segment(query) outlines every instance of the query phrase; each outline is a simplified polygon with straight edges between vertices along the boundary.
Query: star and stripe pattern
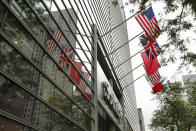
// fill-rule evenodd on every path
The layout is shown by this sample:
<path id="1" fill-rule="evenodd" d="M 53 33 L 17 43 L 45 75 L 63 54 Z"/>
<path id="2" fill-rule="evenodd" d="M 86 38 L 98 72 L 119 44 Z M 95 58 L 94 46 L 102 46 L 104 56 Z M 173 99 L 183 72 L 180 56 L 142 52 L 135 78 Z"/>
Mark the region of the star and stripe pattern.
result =
<path id="1" fill-rule="evenodd" d="M 147 38 L 152 40 L 157 38 L 160 34 L 160 29 L 157 21 L 154 14 L 152 7 L 149 7 L 147 10 L 142 13 L 139 14 L 135 16 L 135 18 L 138 22 L 142 28 L 145 32 L 146 33 L 147 33 L 149 37 L 150 38 Z"/>
<path id="2" fill-rule="evenodd" d="M 52 54 L 53 54 L 55 49 L 56 49 L 57 45 L 50 35 L 49 34 L 46 36 L 45 45 L 46 50 L 47 50 Z M 59 42 L 62 36 L 62 33 L 59 31 L 52 29 L 50 29 L 51 32 L 56 41 Z M 43 56 L 46 58 L 47 58 L 47 54 L 45 52 Z"/>
<path id="3" fill-rule="evenodd" d="M 155 84 L 159 83 L 161 78 L 159 73 L 158 70 L 157 71 L 152 74 L 153 75 L 148 75 L 149 78 L 152 84 L 153 85 L 157 85 Z"/>

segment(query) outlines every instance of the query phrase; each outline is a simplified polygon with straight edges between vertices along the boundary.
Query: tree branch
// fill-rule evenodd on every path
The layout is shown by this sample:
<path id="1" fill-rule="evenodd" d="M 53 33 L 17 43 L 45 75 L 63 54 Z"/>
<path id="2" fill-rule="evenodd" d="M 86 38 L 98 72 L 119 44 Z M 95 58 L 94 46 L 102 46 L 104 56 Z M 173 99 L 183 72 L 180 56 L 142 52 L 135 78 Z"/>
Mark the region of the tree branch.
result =
<path id="1" fill-rule="evenodd" d="M 184 9 L 185 5 L 183 1 L 182 5 L 182 9 L 181 12 L 179 16 L 180 20 L 179 18 L 179 28 L 180 28 L 182 17 L 182 16 Z"/>

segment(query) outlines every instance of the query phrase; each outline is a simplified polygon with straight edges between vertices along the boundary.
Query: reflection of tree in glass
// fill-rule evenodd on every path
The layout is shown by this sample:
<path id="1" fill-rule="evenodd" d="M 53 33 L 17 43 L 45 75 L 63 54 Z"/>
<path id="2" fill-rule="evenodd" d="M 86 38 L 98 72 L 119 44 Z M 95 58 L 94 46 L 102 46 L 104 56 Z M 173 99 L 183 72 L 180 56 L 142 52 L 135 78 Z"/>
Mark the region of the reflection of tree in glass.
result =
<path id="1" fill-rule="evenodd" d="M 7 80 L 2 76 L 0 74 L 0 107 L 1 109 L 11 113 L 17 116 L 22 117 L 24 112 L 24 106 L 25 100 L 24 98 L 26 94 L 23 90 L 19 88 L 13 83 Z"/>
<path id="2" fill-rule="evenodd" d="M 0 53 L 0 57 L 1 61 L 0 62 L 0 66 L 1 70 L 2 70 L 10 74 L 15 77 L 16 77 L 17 80 L 21 81 L 24 85 L 29 86 L 29 85 L 34 86 L 35 84 L 35 82 L 33 82 L 33 71 L 30 67 L 26 62 L 24 58 L 21 56 L 9 46 L 5 44 L 1 39 L 0 42 L 0 46 L 5 48 L 3 49 L 5 50 L 1 50 Z"/>
<path id="3" fill-rule="evenodd" d="M 77 106 L 73 105 L 72 108 L 73 115 L 76 121 L 80 121 L 81 125 L 87 129 L 89 129 L 90 131 L 91 125 L 91 119 L 85 115 L 82 111 L 75 107 Z M 78 96 L 76 95 L 73 96 L 74 101 L 85 111 L 88 113 L 90 112 L 91 108 L 89 102 L 84 98 L 85 97 L 79 94 Z"/>
<path id="4" fill-rule="evenodd" d="M 64 118 L 58 116 L 51 112 L 46 112 L 47 116 L 48 114 L 50 118 L 51 118 L 53 119 L 49 122 L 50 123 L 46 125 L 49 127 L 47 127 L 49 131 L 54 131 L 58 130 L 59 131 L 63 131 L 68 130 L 68 131 L 72 129 L 73 125 L 72 123 L 68 121 Z M 51 96 L 50 95 L 49 100 L 48 102 L 54 106 L 59 109 L 59 111 L 66 114 L 70 114 L 71 112 L 72 105 L 70 101 L 65 97 L 61 96 L 63 95 L 58 94 L 55 92 L 54 91 L 53 96 Z"/>
<path id="5" fill-rule="evenodd" d="M 70 118 L 75 118 L 73 119 L 81 124 L 81 126 L 86 127 L 87 124 L 85 123 L 86 117 L 83 113 L 83 112 L 78 109 L 79 108 L 75 106 L 65 97 L 61 97 L 63 96 L 56 93 L 54 93 L 53 96 L 49 97 L 49 103 L 50 103 L 54 106 L 58 108 L 60 112 L 65 113 L 65 114 L 70 116 Z M 73 127 L 73 124 L 67 120 L 66 120 L 62 118 L 53 116 L 53 114 L 49 114 L 52 115 L 52 121 L 49 125 L 48 129 L 51 129 L 48 131 L 54 131 L 54 129 L 58 128 L 59 130 L 57 131 L 75 131 L 75 127 Z M 86 106 L 83 101 L 81 96 L 78 96 L 74 97 L 74 100 L 79 101 L 77 102 L 83 109 L 87 107 Z M 88 126 L 90 125 L 88 122 Z M 47 113 L 48 115 L 48 112 Z"/>
<path id="6" fill-rule="evenodd" d="M 24 1 L 20 0 L 12 0 L 10 4 L 11 9 L 15 12 L 16 15 L 28 25 L 33 32 L 37 35 L 39 34 L 39 30 L 38 30 L 40 26 L 40 25 L 34 14 L 33 14 L 28 6 Z M 42 7 L 38 1 L 39 0 L 32 0 L 34 1 L 30 1 L 32 7 L 36 10 L 40 17 L 42 17 L 43 22 L 44 21 L 47 21 L 47 17 L 45 15 L 44 17 L 45 11 L 43 7 Z M 7 17 L 10 18 L 12 17 Z"/>
<path id="7" fill-rule="evenodd" d="M 5 41 L 0 40 L 0 47 L 2 47 L 0 51 L 0 69 L 5 72 L 9 74 L 15 78 L 18 82 L 22 83 L 25 87 L 33 89 L 35 91 L 37 88 L 37 84 L 38 84 L 34 78 L 36 74 L 36 73 L 33 68 L 29 65 L 25 59 L 4 42 Z M 16 98 L 15 100 L 19 101 L 16 103 L 18 107 L 28 108 L 28 105 L 30 109 L 31 107 L 31 113 L 28 119 L 31 120 L 32 120 L 34 111 L 35 104 L 34 97 L 33 99 L 28 95 L 23 96 L 25 97 L 24 99 L 20 99 Z M 4 92 L 2 93 L 8 94 L 9 98 L 15 98 L 15 97 L 17 93 L 18 95 L 17 90 L 12 84 L 11 92 L 6 88 L 9 88 L 5 86 L 4 89 L 0 90 L 0 93 Z M 21 109 L 21 111 L 16 111 L 15 114 L 16 115 L 21 117 L 22 115 L 26 116 L 25 115 L 23 111 L 25 111 Z M 4 109 L 8 110 L 12 110 L 13 109 L 9 106 L 6 108 Z M 32 101 L 32 106 L 30 107 L 30 101 Z M 6 95 L 2 95 L 1 97 L 7 97 Z M 5 93 L 5 91 L 9 92 L 10 93 Z M 3 99 L 1 100 L 7 100 L 5 99 L 1 98 Z M 13 106 L 16 104 L 12 104 Z M 21 104 L 23 105 L 20 105 Z"/>

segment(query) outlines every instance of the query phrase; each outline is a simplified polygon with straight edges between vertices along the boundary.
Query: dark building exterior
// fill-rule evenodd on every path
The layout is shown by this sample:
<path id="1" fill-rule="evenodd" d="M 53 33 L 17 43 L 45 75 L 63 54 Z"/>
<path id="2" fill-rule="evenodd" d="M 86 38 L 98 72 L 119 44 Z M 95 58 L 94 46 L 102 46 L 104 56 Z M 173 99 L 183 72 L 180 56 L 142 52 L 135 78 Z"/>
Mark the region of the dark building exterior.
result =
<path id="1" fill-rule="evenodd" d="M 132 74 L 125 74 L 132 70 L 130 61 L 120 65 L 130 57 L 129 45 L 127 45 L 116 51 L 114 50 L 127 42 L 128 38 L 126 24 L 122 24 L 119 28 L 108 33 L 107 32 L 126 19 L 122 7 L 122 1 L 118 0 L 118 5 L 114 7 L 112 0 L 73 1 L 40 0 L 33 1 L 27 0 L 1 0 L 0 3 L 0 131 L 139 131 L 139 122 L 136 103 L 134 86 L 129 84 L 133 79 Z"/>
<path id="2" fill-rule="evenodd" d="M 138 110 L 139 121 L 140 131 L 145 131 L 144 117 L 143 116 L 142 109 L 140 108 L 136 109 Z"/>

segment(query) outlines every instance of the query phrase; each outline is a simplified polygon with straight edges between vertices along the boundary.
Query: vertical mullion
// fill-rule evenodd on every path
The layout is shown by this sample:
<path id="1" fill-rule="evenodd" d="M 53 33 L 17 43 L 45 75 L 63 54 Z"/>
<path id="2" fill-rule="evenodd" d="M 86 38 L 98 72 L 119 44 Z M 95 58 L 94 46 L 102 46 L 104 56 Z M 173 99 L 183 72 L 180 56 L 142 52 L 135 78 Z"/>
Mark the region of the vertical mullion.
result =
<path id="1" fill-rule="evenodd" d="M 85 24 L 87 29 L 90 34 L 91 38 L 92 37 L 91 32 L 85 20 L 84 21 L 84 16 L 83 16 L 81 11 L 78 5 L 79 4 L 76 4 L 77 3 L 76 0 L 74 0 L 75 4 L 78 9 L 78 10 L 80 14 L 83 19 L 84 23 Z M 89 22 L 88 19 L 86 20 Z M 79 0 L 79 1 L 80 1 L 81 0 Z M 83 8 L 82 7 L 82 9 L 83 9 Z M 85 13 L 84 12 L 84 14 L 85 14 Z M 89 23 L 89 24 L 90 24 L 91 23 Z M 81 24 L 81 26 L 82 26 L 82 25 Z"/>
<path id="2" fill-rule="evenodd" d="M 94 120 L 91 124 L 92 125 L 91 128 L 92 131 L 98 131 L 98 103 L 97 88 L 97 26 L 94 24 L 92 25 L 93 29 L 93 49 L 94 47 L 93 51 L 94 51 L 93 53 L 94 57 L 92 58 L 95 58 L 91 60 L 93 60 L 93 67 L 94 65 L 93 72 L 94 79 L 93 82 L 94 94 L 92 98 L 93 98 L 94 107 L 92 107 L 92 113 Z"/>

